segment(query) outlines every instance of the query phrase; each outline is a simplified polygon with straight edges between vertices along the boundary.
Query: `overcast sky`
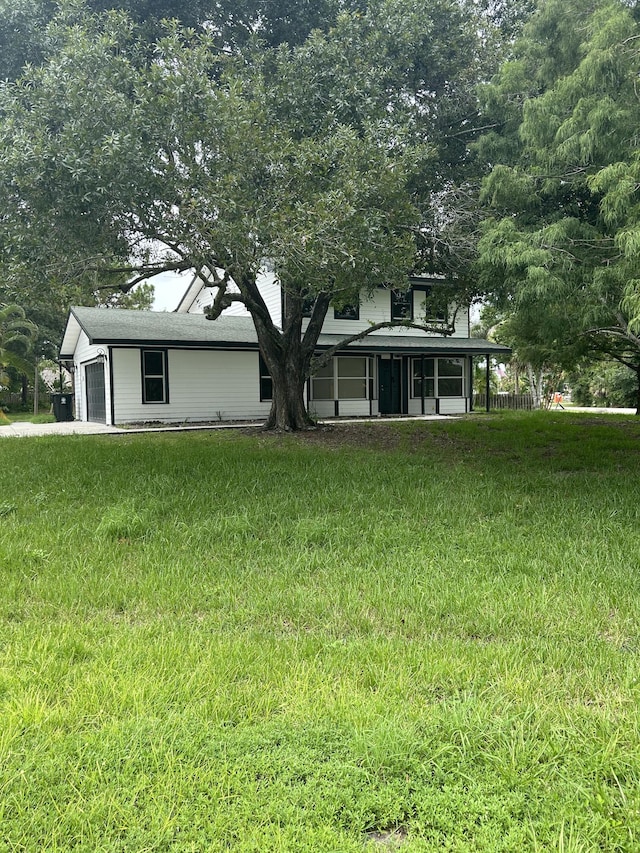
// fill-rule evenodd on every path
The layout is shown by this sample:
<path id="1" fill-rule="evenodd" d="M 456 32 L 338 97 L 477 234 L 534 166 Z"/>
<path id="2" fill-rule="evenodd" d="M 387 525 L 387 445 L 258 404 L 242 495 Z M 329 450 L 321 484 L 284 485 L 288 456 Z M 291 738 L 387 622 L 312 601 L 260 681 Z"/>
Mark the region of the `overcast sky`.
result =
<path id="1" fill-rule="evenodd" d="M 189 271 L 184 273 L 180 273 L 166 272 L 154 277 L 151 281 L 155 289 L 155 296 L 153 306 L 153 310 L 160 311 L 173 311 L 177 306 L 181 298 L 184 294 L 192 279 L 193 273 Z"/>

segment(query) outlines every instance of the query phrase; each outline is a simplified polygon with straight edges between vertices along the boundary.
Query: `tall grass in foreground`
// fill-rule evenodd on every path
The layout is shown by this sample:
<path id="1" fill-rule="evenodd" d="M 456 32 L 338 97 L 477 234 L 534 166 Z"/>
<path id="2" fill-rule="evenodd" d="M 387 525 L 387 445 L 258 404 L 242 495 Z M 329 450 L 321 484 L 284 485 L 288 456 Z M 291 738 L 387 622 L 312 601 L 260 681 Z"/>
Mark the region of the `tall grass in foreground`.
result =
<path id="1" fill-rule="evenodd" d="M 209 433 L 4 440 L 0 449 L 0 851 L 375 851 L 635 851 L 640 849 L 640 523 L 640 424 L 634 420 L 545 413 L 434 422 L 339 427 L 313 438 Z"/>

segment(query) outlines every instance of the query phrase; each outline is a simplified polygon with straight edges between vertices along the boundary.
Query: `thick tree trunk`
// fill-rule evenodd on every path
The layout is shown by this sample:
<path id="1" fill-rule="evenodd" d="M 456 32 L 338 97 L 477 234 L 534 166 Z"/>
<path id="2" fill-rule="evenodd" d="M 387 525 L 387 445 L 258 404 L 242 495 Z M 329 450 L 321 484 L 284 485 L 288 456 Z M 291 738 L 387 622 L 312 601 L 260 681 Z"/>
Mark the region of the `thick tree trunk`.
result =
<path id="1" fill-rule="evenodd" d="M 636 389 L 636 416 L 640 416 L 640 371 L 636 371 L 637 388 Z"/>
<path id="2" fill-rule="evenodd" d="M 260 329 L 260 323 L 256 321 L 262 354 L 271 374 L 273 394 L 271 411 L 265 425 L 266 430 L 292 431 L 313 429 L 316 425 L 309 415 L 305 404 L 304 395 L 305 384 L 308 376 L 311 354 L 306 351 L 299 334 L 279 335 L 275 336 Z"/>
<path id="3" fill-rule="evenodd" d="M 244 302 L 251 313 L 262 355 L 271 375 L 273 394 L 271 411 L 265 425 L 266 430 L 295 431 L 313 429 L 316 425 L 308 413 L 304 399 L 304 387 L 310 371 L 311 362 L 330 300 L 329 294 L 321 293 L 314 296 L 314 305 L 306 328 L 303 333 L 303 307 L 308 296 L 304 286 L 285 294 L 283 309 L 282 330 L 275 326 L 256 282 L 255 273 L 243 274 L 237 271 L 233 271 Z M 221 297 L 218 308 L 224 308 Z"/>
<path id="4" fill-rule="evenodd" d="M 283 370 L 277 377 L 272 374 L 273 384 L 273 398 L 271 410 L 264 429 L 280 431 L 293 431 L 313 429 L 316 425 L 308 413 L 304 399 L 304 378 Z"/>

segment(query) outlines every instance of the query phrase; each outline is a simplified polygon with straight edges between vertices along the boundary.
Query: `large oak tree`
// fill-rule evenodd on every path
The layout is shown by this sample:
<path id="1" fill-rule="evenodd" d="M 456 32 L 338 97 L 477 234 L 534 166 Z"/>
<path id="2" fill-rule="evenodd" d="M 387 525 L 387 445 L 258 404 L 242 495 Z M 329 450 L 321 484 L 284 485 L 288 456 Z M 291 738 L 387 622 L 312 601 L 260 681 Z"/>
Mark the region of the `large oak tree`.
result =
<path id="1" fill-rule="evenodd" d="M 72 286 L 83 280 L 111 287 L 126 275 L 130 284 L 171 268 L 218 275 L 219 289 L 212 316 L 236 299 L 250 311 L 275 386 L 271 426 L 297 429 L 311 424 L 303 403 L 303 386 L 312 369 L 315 346 L 329 304 L 352 304 L 363 291 L 383 284 L 402 288 L 416 259 L 416 238 L 421 234 L 419 206 L 431 193 L 424 176 L 439 180 L 439 140 L 445 139 L 440 98 L 454 104 L 457 76 L 464 79 L 461 91 L 468 92 L 469 56 L 475 41 L 458 4 L 436 3 L 430 18 L 421 4 L 384 0 L 365 14 L 342 14 L 329 32 L 314 31 L 299 47 L 246 48 L 239 54 L 220 46 L 215 36 L 183 30 L 175 24 L 151 49 L 129 18 L 116 12 L 99 17 L 72 11 L 49 27 L 47 60 L 4 88 L 0 105 L 0 227 L 3 270 L 10 280 L 26 282 L 36 271 L 41 285 Z M 265 262 L 273 268 L 286 293 L 283 329 L 274 327 L 256 283 Z M 303 310 L 312 303 L 311 319 L 303 333 Z M 415 175 L 423 176 L 419 193 L 415 187 Z"/>
<path id="2" fill-rule="evenodd" d="M 206 32 L 217 47 L 236 54 L 259 39 L 262 45 L 274 47 L 281 43 L 297 44 L 303 42 L 313 28 L 327 30 L 335 23 L 337 14 L 343 6 L 348 6 L 351 0 L 199 0 L 187 4 L 178 0 L 88 0 L 84 6 L 80 0 L 0 0 L 0 80 L 16 80 L 24 71 L 25 64 L 34 68 L 44 62 L 52 47 L 50 23 L 63 6 L 70 20 L 84 9 L 95 12 L 118 9 L 126 12 L 138 28 L 137 39 L 150 51 L 165 30 L 164 19 L 177 19 L 184 25 Z M 0 277 L 0 300 L 10 302 L 18 300 L 39 327 L 39 349 L 50 358 L 54 356 L 66 316 L 66 308 L 71 304 L 94 304 L 145 308 L 152 303 L 152 287 L 136 289 L 135 294 L 124 294 L 120 288 L 128 281 L 125 274 L 120 280 L 112 277 L 108 283 L 95 276 L 72 277 L 66 273 L 54 279 L 52 269 L 47 270 L 46 283 L 30 266 L 22 277 Z M 10 243 L 8 250 L 15 254 L 15 243 Z"/>

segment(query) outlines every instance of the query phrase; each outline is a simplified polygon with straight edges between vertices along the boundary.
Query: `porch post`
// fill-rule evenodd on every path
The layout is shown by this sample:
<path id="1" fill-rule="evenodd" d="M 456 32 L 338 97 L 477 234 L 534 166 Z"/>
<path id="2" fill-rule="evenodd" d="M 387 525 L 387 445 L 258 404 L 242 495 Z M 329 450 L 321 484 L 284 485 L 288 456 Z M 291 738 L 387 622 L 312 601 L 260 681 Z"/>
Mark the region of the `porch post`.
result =
<path id="1" fill-rule="evenodd" d="M 486 412 L 489 413 L 490 409 L 490 357 L 488 353 L 486 355 Z"/>

